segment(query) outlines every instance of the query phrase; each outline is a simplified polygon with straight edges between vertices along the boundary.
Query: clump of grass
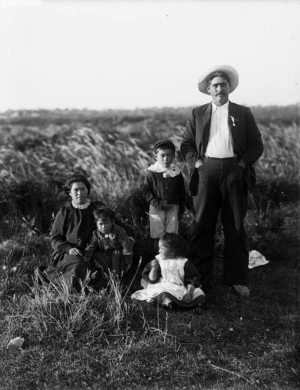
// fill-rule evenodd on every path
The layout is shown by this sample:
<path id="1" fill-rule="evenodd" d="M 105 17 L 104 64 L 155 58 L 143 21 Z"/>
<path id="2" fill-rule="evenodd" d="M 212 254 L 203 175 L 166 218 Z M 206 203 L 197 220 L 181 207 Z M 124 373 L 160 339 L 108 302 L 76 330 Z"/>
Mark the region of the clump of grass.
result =
<path id="1" fill-rule="evenodd" d="M 67 344 L 75 339 L 86 340 L 96 340 L 100 343 L 104 342 L 107 335 L 112 334 L 117 335 L 129 328 L 127 323 L 138 308 L 124 300 L 120 280 L 111 272 L 108 288 L 96 293 L 86 285 L 82 285 L 81 294 L 70 290 L 63 279 L 57 284 L 50 283 L 49 285 L 41 284 L 36 273 L 30 294 L 23 295 L 16 306 L 12 300 L 11 313 L 6 319 L 8 325 L 5 337 L 12 337 L 19 332 L 30 342 L 37 343 L 48 341 L 62 341 Z"/>
<path id="2" fill-rule="evenodd" d="M 258 208 L 257 209 L 249 210 L 245 219 L 245 227 L 247 232 L 248 242 L 248 246 L 250 250 L 255 249 L 261 252 L 270 260 L 280 261 L 284 258 L 295 258 L 294 253 L 297 248 L 299 248 L 300 242 L 298 233 L 300 224 L 299 213 L 299 206 L 298 202 L 293 204 L 279 205 L 274 209 L 273 207 L 267 207 L 264 211 Z"/>
<path id="3" fill-rule="evenodd" d="M 32 277 L 35 268 L 41 265 L 47 265 L 50 260 L 50 253 L 51 249 L 48 235 L 38 235 L 27 226 L 21 225 L 19 231 L 10 238 L 5 240 L 0 243 L 0 295 L 4 296 L 7 295 L 21 294 L 28 293 L 32 284 Z"/>

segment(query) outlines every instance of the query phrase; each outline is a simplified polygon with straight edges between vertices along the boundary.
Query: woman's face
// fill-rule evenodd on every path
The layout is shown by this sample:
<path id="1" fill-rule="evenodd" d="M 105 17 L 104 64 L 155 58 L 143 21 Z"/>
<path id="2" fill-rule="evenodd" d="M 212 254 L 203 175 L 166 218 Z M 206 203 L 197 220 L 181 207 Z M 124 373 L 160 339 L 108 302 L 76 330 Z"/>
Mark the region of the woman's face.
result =
<path id="1" fill-rule="evenodd" d="M 72 200 L 75 204 L 84 204 L 87 202 L 88 196 L 88 190 L 84 183 L 82 182 L 74 182 L 71 187 L 69 194 L 71 196 Z"/>

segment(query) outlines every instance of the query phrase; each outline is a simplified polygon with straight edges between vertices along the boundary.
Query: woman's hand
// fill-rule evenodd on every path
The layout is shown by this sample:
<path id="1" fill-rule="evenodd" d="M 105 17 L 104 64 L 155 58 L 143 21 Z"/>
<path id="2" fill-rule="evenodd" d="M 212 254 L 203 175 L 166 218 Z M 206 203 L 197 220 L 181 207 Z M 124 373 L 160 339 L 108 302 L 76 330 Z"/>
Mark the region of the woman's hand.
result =
<path id="1" fill-rule="evenodd" d="M 77 248 L 71 248 L 68 253 L 69 253 L 70 256 L 83 256 L 83 255 L 82 251 Z"/>

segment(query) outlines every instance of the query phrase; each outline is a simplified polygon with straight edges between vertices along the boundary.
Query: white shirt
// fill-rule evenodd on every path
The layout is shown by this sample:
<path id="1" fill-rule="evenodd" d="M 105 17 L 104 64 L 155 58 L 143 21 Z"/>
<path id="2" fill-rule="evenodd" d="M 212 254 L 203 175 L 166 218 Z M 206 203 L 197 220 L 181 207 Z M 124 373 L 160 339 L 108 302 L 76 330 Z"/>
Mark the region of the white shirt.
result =
<path id="1" fill-rule="evenodd" d="M 217 106 L 212 101 L 212 111 L 210 131 L 210 135 L 205 155 L 207 157 L 224 158 L 233 157 L 234 155 L 231 136 L 229 129 L 228 120 L 228 112 L 229 102 L 221 106 Z"/>

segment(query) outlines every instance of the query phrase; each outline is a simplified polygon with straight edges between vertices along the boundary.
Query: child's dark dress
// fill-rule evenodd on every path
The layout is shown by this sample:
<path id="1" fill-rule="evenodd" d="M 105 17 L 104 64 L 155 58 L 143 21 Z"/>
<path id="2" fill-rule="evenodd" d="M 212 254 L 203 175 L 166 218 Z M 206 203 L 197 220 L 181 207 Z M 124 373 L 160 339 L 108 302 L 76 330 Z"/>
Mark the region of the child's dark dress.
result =
<path id="1" fill-rule="evenodd" d="M 94 230 L 92 237 L 86 248 L 85 253 L 86 261 L 94 263 L 96 267 L 101 270 L 103 279 L 108 280 L 109 270 L 114 271 L 119 276 L 128 271 L 132 264 L 134 240 L 128 236 L 125 230 L 121 227 L 115 224 L 114 223 L 111 230 L 108 234 L 104 234 L 97 230 Z"/>

